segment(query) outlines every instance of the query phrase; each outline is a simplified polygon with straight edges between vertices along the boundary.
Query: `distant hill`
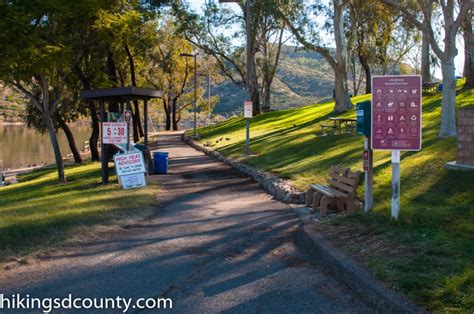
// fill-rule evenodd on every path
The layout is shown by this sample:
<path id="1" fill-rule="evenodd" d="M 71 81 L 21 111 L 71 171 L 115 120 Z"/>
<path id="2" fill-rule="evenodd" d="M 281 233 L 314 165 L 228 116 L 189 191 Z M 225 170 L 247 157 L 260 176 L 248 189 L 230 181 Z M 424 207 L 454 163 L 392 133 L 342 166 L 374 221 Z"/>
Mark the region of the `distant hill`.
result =
<path id="1" fill-rule="evenodd" d="M 22 121 L 21 116 L 24 109 L 24 105 L 25 101 L 24 97 L 14 90 L 10 88 L 5 86 L 1 81 L 0 84 L 0 122 L 18 122 Z"/>
<path id="2" fill-rule="evenodd" d="M 314 52 L 301 51 L 295 52 L 294 47 L 287 46 L 283 48 L 282 56 L 272 88 L 271 109 L 281 109 L 300 106 L 318 102 L 332 98 L 332 92 L 334 81 L 334 72 L 328 63 L 318 54 Z M 238 87 L 228 80 L 226 80 L 216 86 L 212 86 L 211 94 L 220 96 L 220 101 L 216 107 L 214 113 L 226 116 L 230 116 L 242 112 L 242 106 L 247 94 L 246 90 Z M 21 114 L 24 108 L 25 99 L 16 92 L 0 83 L 0 121 L 11 122 L 21 121 Z"/>
<path id="3" fill-rule="evenodd" d="M 295 52 L 293 47 L 286 46 L 283 50 L 282 56 L 272 88 L 272 109 L 280 109 L 300 106 L 321 101 L 332 97 L 332 91 L 334 83 L 334 72 L 328 63 L 318 54 L 314 52 L 300 51 Z M 220 95 L 220 101 L 216 107 L 214 113 L 221 114 L 226 116 L 242 112 L 242 104 L 247 94 L 245 90 L 236 86 L 229 81 L 226 81 L 212 88 L 212 94 Z"/>

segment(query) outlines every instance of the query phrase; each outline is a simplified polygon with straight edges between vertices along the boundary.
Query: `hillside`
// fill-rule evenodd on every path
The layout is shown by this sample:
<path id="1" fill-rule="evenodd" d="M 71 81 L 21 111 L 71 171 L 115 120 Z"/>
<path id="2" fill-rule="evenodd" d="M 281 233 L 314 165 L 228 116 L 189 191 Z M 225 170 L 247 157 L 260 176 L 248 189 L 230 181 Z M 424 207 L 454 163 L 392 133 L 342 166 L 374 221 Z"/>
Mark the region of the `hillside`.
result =
<path id="1" fill-rule="evenodd" d="M 21 116 L 24 108 L 25 99 L 17 92 L 8 87 L 4 86 L 4 84 L 0 82 L 0 122 L 22 122 Z"/>
<path id="2" fill-rule="evenodd" d="M 282 58 L 275 77 L 272 92 L 272 109 L 283 109 L 305 105 L 321 101 L 332 97 L 334 74 L 329 64 L 318 54 L 314 52 L 294 51 L 294 47 L 284 47 L 282 54 Z M 214 113 L 228 116 L 242 111 L 242 104 L 246 96 L 246 90 L 238 87 L 227 80 L 222 83 L 212 87 L 212 95 L 220 95 L 220 101 L 216 107 Z"/>
<path id="3" fill-rule="evenodd" d="M 322 229 L 345 251 L 373 271 L 377 278 L 385 281 L 387 285 L 403 292 L 410 298 L 430 311 L 441 312 L 474 312 L 474 212 L 471 207 L 474 202 L 474 173 L 445 170 L 445 163 L 456 159 L 456 140 L 452 138 L 438 138 L 441 107 L 441 94 L 423 96 L 423 149 L 419 152 L 403 152 L 401 158 L 401 216 L 397 224 L 390 221 L 391 165 L 389 152 L 376 151 L 374 155 L 374 210 L 370 215 L 359 214 L 342 217 L 331 223 L 322 223 L 318 228 Z M 354 135 L 321 136 L 320 125 L 332 117 L 333 102 L 262 114 L 251 121 L 251 150 L 255 155 L 245 162 L 288 179 L 300 190 L 304 191 L 310 183 L 325 183 L 330 166 L 341 165 L 357 170 L 362 170 L 363 137 Z M 199 130 L 202 144 L 208 142 L 223 154 L 240 159 L 245 150 L 245 122 L 243 118 L 233 118 L 221 123 Z M 474 103 L 474 90 L 458 89 L 457 106 L 466 106 Z M 369 99 L 369 95 L 352 98 L 354 103 Z M 363 199 L 363 185 L 358 189 L 358 198 Z M 355 117 L 355 111 L 350 111 L 342 116 Z M 218 141 L 227 137 L 227 141 Z"/>

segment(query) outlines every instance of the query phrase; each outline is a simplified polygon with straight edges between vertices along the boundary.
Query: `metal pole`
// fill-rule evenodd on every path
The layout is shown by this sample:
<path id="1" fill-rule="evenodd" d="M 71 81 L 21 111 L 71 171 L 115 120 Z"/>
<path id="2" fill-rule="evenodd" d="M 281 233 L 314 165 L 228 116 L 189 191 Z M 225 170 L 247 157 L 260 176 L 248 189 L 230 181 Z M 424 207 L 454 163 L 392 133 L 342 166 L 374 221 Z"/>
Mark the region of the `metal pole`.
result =
<path id="1" fill-rule="evenodd" d="M 391 211 L 391 216 L 393 220 L 398 220 L 400 208 L 400 150 L 393 150 L 392 153 L 392 188 Z"/>
<path id="2" fill-rule="evenodd" d="M 144 99 L 144 126 L 145 140 L 144 138 L 145 149 L 148 150 L 148 104 L 147 99 Z"/>
<path id="3" fill-rule="evenodd" d="M 196 113 L 197 99 L 197 54 L 195 54 L 194 57 L 194 98 L 194 127 L 193 136 L 195 140 L 196 138 L 196 119 L 197 111 Z"/>
<path id="4" fill-rule="evenodd" d="M 101 153 L 102 181 L 103 185 L 108 183 L 108 167 L 107 154 L 106 149 L 107 151 L 107 146 L 103 141 L 104 136 L 103 135 L 103 123 L 105 122 L 106 118 L 105 110 L 103 101 L 100 101 L 99 105 L 100 109 L 101 123 L 101 131 L 100 129 L 102 141 L 101 142 Z"/>
<path id="5" fill-rule="evenodd" d="M 365 197 L 364 212 L 367 213 L 372 210 L 373 206 L 373 151 L 370 146 L 368 137 L 365 137 L 364 144 L 365 149 L 369 152 L 368 159 L 368 168 L 366 172 L 365 173 Z"/>
<path id="6" fill-rule="evenodd" d="M 250 148 L 250 118 L 246 118 L 246 156 L 250 156 L 251 155 Z"/>
<path id="7" fill-rule="evenodd" d="M 252 74 L 251 76 L 252 68 L 252 38 L 251 5 L 251 0 L 247 0 L 246 3 L 246 25 L 247 45 L 246 49 L 247 57 L 247 62 L 246 66 L 247 70 L 247 86 L 249 94 L 249 100 L 253 101 L 252 96 L 252 87 L 251 80 Z M 254 108 L 255 104 L 253 104 Z"/>
<path id="8" fill-rule="evenodd" d="M 208 71 L 208 119 L 207 123 L 208 127 L 210 125 L 211 115 L 211 81 L 210 74 Z"/>

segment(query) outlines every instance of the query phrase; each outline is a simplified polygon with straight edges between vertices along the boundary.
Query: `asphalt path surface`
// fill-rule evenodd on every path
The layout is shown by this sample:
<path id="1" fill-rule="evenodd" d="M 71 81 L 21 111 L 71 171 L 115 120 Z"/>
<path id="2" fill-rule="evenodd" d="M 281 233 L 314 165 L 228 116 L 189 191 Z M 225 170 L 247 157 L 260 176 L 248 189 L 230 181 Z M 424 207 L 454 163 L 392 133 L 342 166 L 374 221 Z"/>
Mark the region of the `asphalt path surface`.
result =
<path id="1" fill-rule="evenodd" d="M 159 150 L 170 152 L 169 174 L 150 178 L 162 186 L 157 196 L 161 207 L 152 217 L 122 226 L 122 231 L 88 240 L 83 243 L 45 254 L 29 264 L 0 272 L 0 292 L 7 296 L 16 293 L 33 297 L 66 297 L 70 292 L 75 297 L 84 297 L 171 298 L 173 302 L 173 312 L 180 313 L 364 313 L 373 312 L 349 290 L 324 270 L 301 249 L 296 246 L 294 240 L 299 221 L 289 206 L 274 200 L 253 181 L 181 142 L 179 133 L 162 134 L 159 141 Z M 131 305 L 130 313 L 143 312 Z M 122 312 L 117 309 L 107 312 Z"/>

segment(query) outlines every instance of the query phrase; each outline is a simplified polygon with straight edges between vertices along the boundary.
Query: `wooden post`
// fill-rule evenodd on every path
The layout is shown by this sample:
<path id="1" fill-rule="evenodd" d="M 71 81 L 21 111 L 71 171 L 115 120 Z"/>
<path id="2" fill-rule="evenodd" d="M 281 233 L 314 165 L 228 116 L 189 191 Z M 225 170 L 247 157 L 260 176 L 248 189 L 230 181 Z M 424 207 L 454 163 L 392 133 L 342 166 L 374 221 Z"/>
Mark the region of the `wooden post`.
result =
<path id="1" fill-rule="evenodd" d="M 127 152 L 130 151 L 130 122 L 127 122 L 127 144 L 126 146 Z M 128 100 L 127 103 L 127 110 L 130 111 L 131 111 L 131 107 L 130 100 Z M 133 117 L 132 118 L 133 120 Z"/>
<path id="2" fill-rule="evenodd" d="M 148 150 L 148 106 L 147 99 L 144 99 L 144 130 L 145 140 L 144 138 L 145 149 Z"/>
<path id="3" fill-rule="evenodd" d="M 102 182 L 103 184 L 107 184 L 109 180 L 108 168 L 107 151 L 107 146 L 108 145 L 104 144 L 103 137 L 104 139 L 103 132 L 103 124 L 106 120 L 106 115 L 104 105 L 104 101 L 101 100 L 100 103 L 101 128 L 100 130 L 101 136 L 101 152 L 102 174 Z"/>

